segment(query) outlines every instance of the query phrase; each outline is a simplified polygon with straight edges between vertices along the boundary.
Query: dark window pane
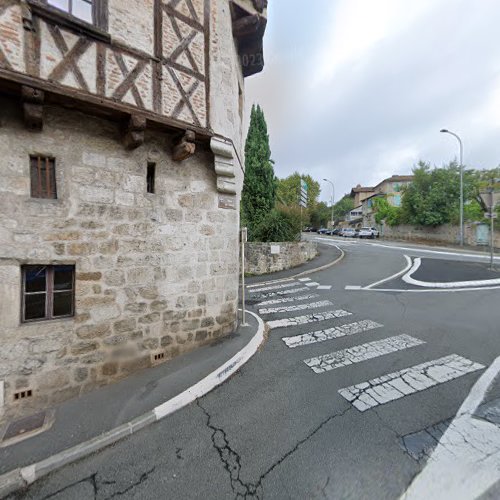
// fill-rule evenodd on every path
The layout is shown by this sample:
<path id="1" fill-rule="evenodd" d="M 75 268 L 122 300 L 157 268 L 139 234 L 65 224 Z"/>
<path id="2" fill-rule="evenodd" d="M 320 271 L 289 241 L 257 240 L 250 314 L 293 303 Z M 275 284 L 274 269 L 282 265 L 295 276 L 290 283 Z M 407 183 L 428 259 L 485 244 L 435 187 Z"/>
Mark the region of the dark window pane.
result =
<path id="1" fill-rule="evenodd" d="M 53 299 L 53 316 L 55 317 L 73 315 L 73 296 L 72 292 L 55 292 Z"/>
<path id="2" fill-rule="evenodd" d="M 46 266 L 25 266 L 25 291 L 29 293 L 33 292 L 46 291 L 46 274 L 47 270 Z"/>
<path id="3" fill-rule="evenodd" d="M 73 277 L 74 267 L 69 265 L 67 266 L 54 266 L 54 290 L 71 290 L 73 286 Z"/>
<path id="4" fill-rule="evenodd" d="M 41 319 L 45 318 L 45 308 L 46 294 L 42 293 L 41 294 L 25 295 L 25 314 L 24 319 L 26 320 Z"/>

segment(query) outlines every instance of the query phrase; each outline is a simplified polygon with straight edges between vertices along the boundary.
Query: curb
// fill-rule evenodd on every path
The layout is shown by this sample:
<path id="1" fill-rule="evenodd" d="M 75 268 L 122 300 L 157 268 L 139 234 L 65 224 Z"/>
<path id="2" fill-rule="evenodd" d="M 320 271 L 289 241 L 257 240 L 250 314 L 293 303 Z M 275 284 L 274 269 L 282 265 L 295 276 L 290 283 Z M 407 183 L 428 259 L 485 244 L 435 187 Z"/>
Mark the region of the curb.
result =
<path id="1" fill-rule="evenodd" d="M 63 467 L 103 449 L 162 419 L 205 395 L 224 382 L 245 364 L 257 351 L 264 340 L 265 330 L 263 320 L 256 314 L 250 311 L 245 311 L 257 319 L 259 329 L 246 346 L 225 363 L 197 383 L 176 396 L 144 414 L 101 435 L 55 454 L 43 460 L 27 466 L 15 469 L 0 476 L 0 499 L 27 487 L 39 479 Z"/>
<path id="2" fill-rule="evenodd" d="M 293 275 L 288 278 L 287 279 L 300 277 L 315 273 L 329 268 L 335 265 L 341 261 L 345 257 L 345 253 L 339 246 L 335 245 L 328 245 L 331 246 L 335 246 L 341 253 L 341 255 L 335 260 L 334 261 L 319 267 L 309 270 Z"/>

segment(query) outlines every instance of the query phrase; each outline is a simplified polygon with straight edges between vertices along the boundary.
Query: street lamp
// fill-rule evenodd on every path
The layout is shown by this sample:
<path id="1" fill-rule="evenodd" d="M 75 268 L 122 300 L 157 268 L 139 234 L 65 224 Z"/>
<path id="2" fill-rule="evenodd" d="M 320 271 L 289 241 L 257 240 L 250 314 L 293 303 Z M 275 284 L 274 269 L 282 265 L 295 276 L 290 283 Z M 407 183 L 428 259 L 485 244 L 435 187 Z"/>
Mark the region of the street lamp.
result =
<path id="1" fill-rule="evenodd" d="M 464 207 L 463 174 L 463 144 L 461 138 L 457 134 L 446 129 L 443 129 L 439 132 L 449 134 L 453 136 L 457 139 L 459 143 L 460 153 L 460 200 L 460 245 L 463 246 L 464 244 Z"/>
<path id="2" fill-rule="evenodd" d="M 326 182 L 330 183 L 332 187 L 332 205 L 331 222 L 332 228 L 333 230 L 334 222 L 334 186 L 333 182 L 327 179 L 322 179 Z"/>

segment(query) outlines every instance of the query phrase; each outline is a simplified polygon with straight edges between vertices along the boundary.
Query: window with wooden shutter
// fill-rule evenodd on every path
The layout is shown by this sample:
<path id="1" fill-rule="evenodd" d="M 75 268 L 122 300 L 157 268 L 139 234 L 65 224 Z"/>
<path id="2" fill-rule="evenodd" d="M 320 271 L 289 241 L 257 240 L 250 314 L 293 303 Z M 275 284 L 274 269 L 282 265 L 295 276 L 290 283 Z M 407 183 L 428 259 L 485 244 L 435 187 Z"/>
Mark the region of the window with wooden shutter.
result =
<path id="1" fill-rule="evenodd" d="M 55 169 L 55 159 L 53 158 L 41 156 L 30 156 L 30 163 L 31 191 L 31 197 L 36 198 L 56 199 L 57 195 Z"/>

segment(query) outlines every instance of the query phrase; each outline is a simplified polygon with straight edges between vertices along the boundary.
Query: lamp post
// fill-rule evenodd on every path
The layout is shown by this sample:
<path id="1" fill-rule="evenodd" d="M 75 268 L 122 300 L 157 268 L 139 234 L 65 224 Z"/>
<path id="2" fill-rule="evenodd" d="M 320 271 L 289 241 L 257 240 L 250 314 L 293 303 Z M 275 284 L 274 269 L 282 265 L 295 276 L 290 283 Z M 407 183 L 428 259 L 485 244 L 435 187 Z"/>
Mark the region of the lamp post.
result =
<path id="1" fill-rule="evenodd" d="M 460 202 L 460 245 L 463 246 L 464 244 L 464 202 L 463 179 L 463 144 L 461 138 L 457 134 L 446 129 L 443 129 L 439 132 L 449 134 L 453 136 L 457 139 L 459 143 L 460 155 Z"/>
<path id="2" fill-rule="evenodd" d="M 332 187 L 332 205 L 331 210 L 332 208 L 331 215 L 331 229 L 333 229 L 334 223 L 334 186 L 333 182 L 327 179 L 322 179 L 326 182 L 330 183 Z"/>

